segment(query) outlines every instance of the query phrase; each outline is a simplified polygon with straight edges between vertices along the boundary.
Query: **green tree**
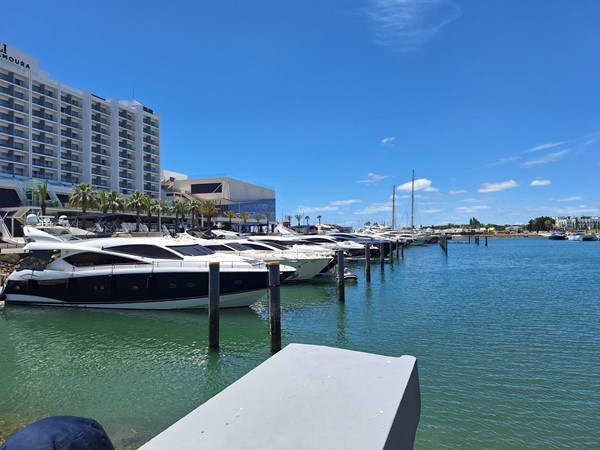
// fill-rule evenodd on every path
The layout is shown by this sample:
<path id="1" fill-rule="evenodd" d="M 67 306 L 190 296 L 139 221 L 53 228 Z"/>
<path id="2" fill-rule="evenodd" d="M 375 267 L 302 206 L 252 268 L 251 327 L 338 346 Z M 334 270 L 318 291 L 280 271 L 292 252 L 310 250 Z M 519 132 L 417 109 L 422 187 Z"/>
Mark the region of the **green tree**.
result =
<path id="1" fill-rule="evenodd" d="M 191 221 L 192 227 L 194 227 L 198 226 L 198 225 L 195 220 L 199 210 L 201 204 L 202 203 L 195 199 L 194 200 L 188 201 L 187 204 L 187 210 L 191 215 Z M 202 226 L 202 224 L 199 225 Z"/>
<path id="2" fill-rule="evenodd" d="M 288 223 L 288 225 L 291 225 L 291 221 L 292 217 L 291 215 L 287 215 L 286 214 L 285 219 Z"/>
<path id="3" fill-rule="evenodd" d="M 47 207 L 46 201 L 48 198 L 49 191 L 47 181 L 42 184 L 38 184 L 33 192 L 34 195 L 38 198 L 41 210 L 41 213 L 43 216 L 46 215 L 46 205 Z"/>
<path id="4" fill-rule="evenodd" d="M 230 230 L 232 227 L 232 220 L 235 216 L 236 214 L 235 212 L 231 210 L 228 210 L 224 212 L 224 215 L 228 218 L 228 222 L 229 228 Z"/>
<path id="5" fill-rule="evenodd" d="M 241 218 L 244 224 L 246 224 L 250 216 L 250 213 L 248 212 L 241 212 L 240 214 L 240 218 Z"/>
<path id="6" fill-rule="evenodd" d="M 157 213 L 158 231 L 161 231 L 162 226 L 161 221 L 162 213 L 165 212 L 165 214 L 169 210 L 167 202 L 164 200 L 159 199 L 155 199 L 152 201 L 151 208 L 152 212 L 156 212 Z"/>
<path id="7" fill-rule="evenodd" d="M 108 196 L 105 190 L 97 190 L 96 192 L 97 202 L 97 206 L 100 211 L 104 214 L 108 213 L 109 208 L 108 203 Z"/>
<path id="8" fill-rule="evenodd" d="M 206 216 L 206 222 L 208 227 L 212 227 L 212 218 L 217 214 L 219 210 L 217 205 L 215 201 L 210 200 L 206 200 L 201 202 L 199 210 L 202 215 Z"/>
<path id="9" fill-rule="evenodd" d="M 139 225 L 141 220 L 140 217 L 141 211 L 145 210 L 146 204 L 146 195 L 138 191 L 134 191 L 128 199 L 126 204 L 128 209 L 136 212 L 136 227 L 135 231 L 138 232 L 139 230 Z"/>
<path id="10" fill-rule="evenodd" d="M 309 231 L 309 221 L 310 217 L 308 215 L 304 217 L 306 221 L 306 232 L 308 235 Z"/>
<path id="11" fill-rule="evenodd" d="M 258 223 L 257 228 L 257 232 L 260 232 L 261 228 L 261 227 L 260 223 L 263 218 L 263 215 L 258 213 L 257 213 L 253 216 L 255 220 Z"/>
<path id="12" fill-rule="evenodd" d="M 69 205 L 81 208 L 82 214 L 86 213 L 88 208 L 96 207 L 97 199 L 95 193 L 91 184 L 85 183 L 81 183 L 75 186 L 72 193 L 69 198 Z"/>
<path id="13" fill-rule="evenodd" d="M 266 225 L 267 233 L 269 233 L 269 228 L 270 218 L 272 214 L 272 213 L 268 211 L 264 213 L 264 216 L 266 220 Z"/>
<path id="14" fill-rule="evenodd" d="M 302 218 L 302 215 L 298 214 L 294 216 L 296 219 L 298 223 L 298 229 L 300 226 L 300 222 Z"/>
<path id="15" fill-rule="evenodd" d="M 109 210 L 114 214 L 119 211 L 123 211 L 125 206 L 125 202 L 122 194 L 115 190 L 113 190 L 106 195 L 106 201 L 108 210 Z"/>
<path id="16" fill-rule="evenodd" d="M 183 219 L 188 210 L 187 207 L 186 203 L 180 199 L 176 199 L 172 201 L 171 206 L 171 210 L 175 213 L 175 217 L 178 227 L 182 227 L 182 220 L 178 220 L 181 215 L 181 219 Z"/>

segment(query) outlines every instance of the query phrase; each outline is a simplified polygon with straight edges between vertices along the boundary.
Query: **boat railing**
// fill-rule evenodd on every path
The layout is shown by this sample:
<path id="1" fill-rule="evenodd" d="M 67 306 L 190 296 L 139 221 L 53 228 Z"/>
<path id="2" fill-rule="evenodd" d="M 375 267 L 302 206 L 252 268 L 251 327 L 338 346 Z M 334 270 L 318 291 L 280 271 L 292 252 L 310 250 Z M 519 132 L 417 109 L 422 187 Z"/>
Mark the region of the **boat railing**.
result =
<path id="1" fill-rule="evenodd" d="M 207 261 L 155 261 L 148 263 L 111 264 L 87 266 L 73 267 L 72 272 L 93 271 L 98 271 L 132 269 L 148 269 L 149 267 L 159 269 L 169 269 L 167 268 L 179 269 L 208 268 L 210 263 Z M 249 266 L 255 269 L 266 268 L 266 264 L 262 261 L 250 261 L 246 262 L 234 261 L 219 261 L 220 268 L 230 269 L 241 268 Z"/>

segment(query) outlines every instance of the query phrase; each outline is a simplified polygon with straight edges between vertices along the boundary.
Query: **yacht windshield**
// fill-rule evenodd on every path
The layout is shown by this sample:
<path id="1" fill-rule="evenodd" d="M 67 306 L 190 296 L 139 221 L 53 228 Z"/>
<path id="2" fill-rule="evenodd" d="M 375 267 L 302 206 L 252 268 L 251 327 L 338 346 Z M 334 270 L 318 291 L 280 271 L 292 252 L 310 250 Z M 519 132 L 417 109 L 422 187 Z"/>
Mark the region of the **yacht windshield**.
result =
<path id="1" fill-rule="evenodd" d="M 155 245 L 147 244 L 130 244 L 128 245 L 122 245 L 109 247 L 102 249 L 107 251 L 145 257 L 155 259 L 161 259 L 182 260 L 183 258 L 167 249 Z"/>
<path id="2" fill-rule="evenodd" d="M 201 256 L 210 255 L 215 253 L 213 250 L 197 244 L 190 245 L 186 245 L 168 246 L 172 250 L 185 256 Z"/>

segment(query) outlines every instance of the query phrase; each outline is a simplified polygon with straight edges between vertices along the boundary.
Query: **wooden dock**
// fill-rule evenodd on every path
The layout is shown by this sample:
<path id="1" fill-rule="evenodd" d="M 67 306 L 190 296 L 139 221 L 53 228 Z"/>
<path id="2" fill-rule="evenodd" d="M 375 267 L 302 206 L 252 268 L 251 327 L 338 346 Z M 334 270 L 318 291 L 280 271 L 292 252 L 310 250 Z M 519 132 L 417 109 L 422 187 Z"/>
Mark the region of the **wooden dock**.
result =
<path id="1" fill-rule="evenodd" d="M 416 358 L 411 356 L 391 357 L 315 345 L 291 344 L 142 446 L 139 450 L 154 450 L 172 448 L 179 450 L 205 449 L 335 449 L 354 450 L 377 449 L 412 449 L 420 416 L 420 389 Z"/>

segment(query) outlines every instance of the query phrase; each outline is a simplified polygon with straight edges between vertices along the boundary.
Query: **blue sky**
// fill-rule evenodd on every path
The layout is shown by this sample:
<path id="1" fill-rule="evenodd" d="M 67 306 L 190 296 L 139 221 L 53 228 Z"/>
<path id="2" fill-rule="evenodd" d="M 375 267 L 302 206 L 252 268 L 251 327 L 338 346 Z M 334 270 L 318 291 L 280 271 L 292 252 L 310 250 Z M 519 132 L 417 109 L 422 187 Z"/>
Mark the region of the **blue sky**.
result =
<path id="1" fill-rule="evenodd" d="M 366 221 L 391 223 L 393 189 L 396 185 L 396 222 L 403 226 L 410 222 L 410 180 L 415 170 L 415 225 L 467 223 L 472 216 L 484 223 L 516 224 L 544 215 L 600 215 L 600 59 L 600 2 L 593 0 L 506 0 L 346 0 L 289 2 L 257 0 L 181 1 L 52 1 L 37 1 L 3 3 L 0 41 L 38 58 L 42 69 L 66 84 L 108 98 L 135 99 L 161 114 L 162 168 L 198 177 L 229 176 L 276 190 L 278 217 L 300 214 L 329 223 L 360 226 Z"/>

